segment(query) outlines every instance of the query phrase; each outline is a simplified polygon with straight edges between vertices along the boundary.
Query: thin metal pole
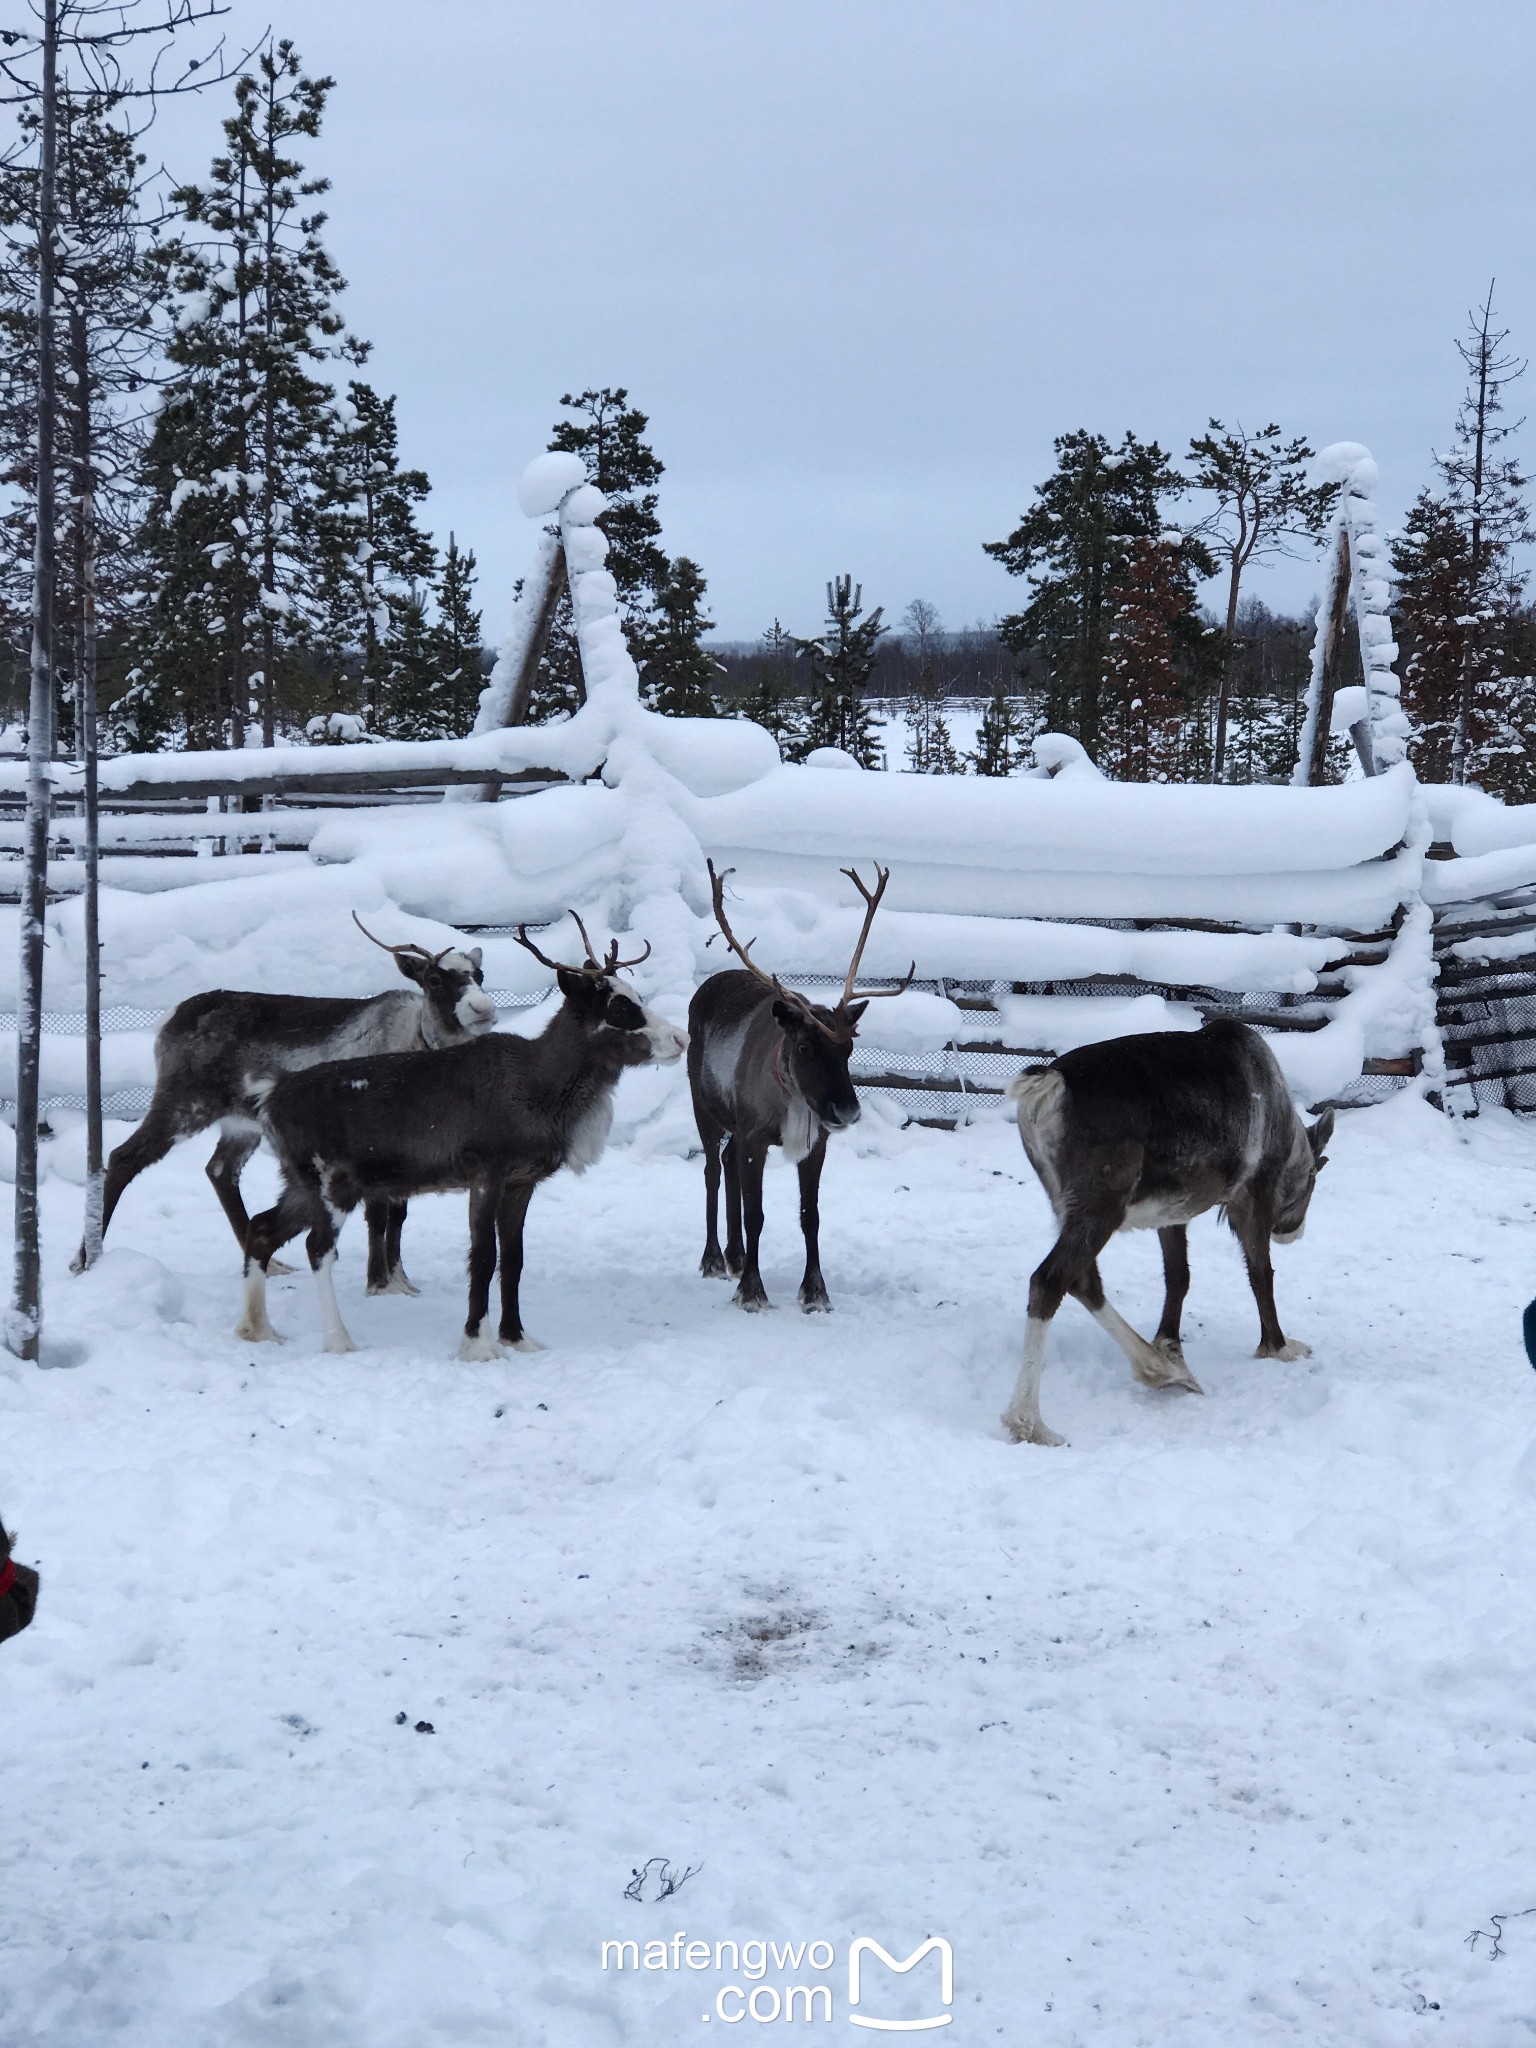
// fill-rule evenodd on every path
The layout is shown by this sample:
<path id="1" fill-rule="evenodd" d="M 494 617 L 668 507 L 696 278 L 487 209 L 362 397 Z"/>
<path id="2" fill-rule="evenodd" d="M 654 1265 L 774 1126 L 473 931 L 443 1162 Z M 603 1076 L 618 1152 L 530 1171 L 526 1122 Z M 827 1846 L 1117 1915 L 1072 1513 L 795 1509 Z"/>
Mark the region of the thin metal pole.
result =
<path id="1" fill-rule="evenodd" d="M 97 538 L 92 446 L 88 335 L 83 311 L 75 307 L 71 319 L 71 349 L 75 379 L 77 512 L 80 534 L 80 606 L 81 612 L 79 693 L 84 791 L 85 859 L 84 897 L 87 1154 L 86 1202 L 82 1243 L 84 1266 L 92 1266 L 102 1250 L 104 1189 L 99 902 L 99 841 L 96 564 Z"/>
<path id="2" fill-rule="evenodd" d="M 38 1121 L 48 845 L 52 801 L 54 606 L 56 551 L 54 471 L 56 395 L 54 344 L 58 0 L 43 0 L 41 137 L 38 207 L 38 425 L 28 771 L 18 1005 L 14 1282 L 12 1310 L 6 1333 L 8 1347 L 23 1359 L 34 1361 L 39 1357 L 42 1319 L 38 1190 Z"/>

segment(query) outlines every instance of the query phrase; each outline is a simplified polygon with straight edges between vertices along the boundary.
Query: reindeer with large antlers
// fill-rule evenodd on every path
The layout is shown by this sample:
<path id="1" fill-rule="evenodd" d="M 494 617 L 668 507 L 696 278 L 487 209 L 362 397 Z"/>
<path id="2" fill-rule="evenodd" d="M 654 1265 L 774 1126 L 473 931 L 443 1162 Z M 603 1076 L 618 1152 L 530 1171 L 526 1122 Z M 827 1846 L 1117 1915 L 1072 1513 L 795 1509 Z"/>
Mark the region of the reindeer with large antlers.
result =
<path id="1" fill-rule="evenodd" d="M 738 1277 L 735 1301 L 749 1311 L 770 1307 L 759 1269 L 763 1178 L 768 1148 L 777 1144 L 798 1168 L 806 1264 L 798 1301 L 807 1312 L 831 1309 L 819 1260 L 819 1193 L 828 1133 L 856 1123 L 862 1111 L 848 1069 L 859 1021 L 871 998 L 898 995 L 913 981 L 916 962 L 897 986 L 854 995 L 857 977 L 874 918 L 890 878 L 878 865 L 872 891 L 852 868 L 843 870 L 865 902 L 864 920 L 838 1001 L 831 1008 L 814 1003 L 759 967 L 731 930 L 724 907 L 724 877 L 708 862 L 716 922 L 741 968 L 721 970 L 700 985 L 689 1008 L 689 1072 L 695 1116 L 704 1151 L 707 1238 L 700 1269 L 705 1277 Z M 718 1238 L 718 1204 L 723 1168 L 728 1231 L 723 1254 Z"/>
<path id="2" fill-rule="evenodd" d="M 296 1070 L 366 1054 L 437 1050 L 472 1039 L 495 1023 L 495 1006 L 482 987 L 482 949 L 450 946 L 434 954 L 414 942 L 387 944 L 368 930 L 354 910 L 353 919 L 364 936 L 389 954 L 418 992 L 397 989 L 361 999 L 216 990 L 188 998 L 171 1013 L 155 1039 L 156 1083 L 151 1105 L 140 1125 L 109 1157 L 104 1182 L 103 1232 L 129 1183 L 181 1141 L 219 1122 L 222 1132 L 206 1171 L 243 1252 L 249 1218 L 240 1195 L 240 1175 L 261 1140 L 250 1088 Z M 399 1260 L 405 1204 L 369 1209 L 369 1293 L 416 1293 Z M 74 1269 L 85 1263 L 83 1246 Z"/>
<path id="3" fill-rule="evenodd" d="M 538 1038 L 495 1034 L 430 1054 L 407 1052 L 352 1059 L 289 1074 L 260 1088 L 262 1127 L 278 1157 L 285 1182 L 277 1205 L 252 1220 L 246 1235 L 245 1312 L 236 1334 L 249 1342 L 276 1339 L 265 1309 L 265 1280 L 273 1253 L 307 1227 L 309 1259 L 317 1281 L 327 1351 L 353 1350 L 338 1307 L 331 1273 L 339 1224 L 359 1202 L 401 1204 L 414 1194 L 465 1189 L 470 1193 L 469 1303 L 460 1356 L 471 1359 L 495 1358 L 504 1348 L 539 1349 L 523 1330 L 519 1304 L 524 1219 L 533 1190 L 563 1166 L 581 1173 L 601 1155 L 611 1126 L 614 1088 L 625 1067 L 679 1059 L 686 1046 L 685 1034 L 647 1008 L 621 972 L 649 955 L 623 962 L 615 941 L 600 961 L 578 917 L 586 963 L 573 967 L 548 958 L 519 926 L 516 939 L 554 974 L 564 1002 Z M 484 1328 L 500 1244 L 501 1310 L 498 1336 Z"/>

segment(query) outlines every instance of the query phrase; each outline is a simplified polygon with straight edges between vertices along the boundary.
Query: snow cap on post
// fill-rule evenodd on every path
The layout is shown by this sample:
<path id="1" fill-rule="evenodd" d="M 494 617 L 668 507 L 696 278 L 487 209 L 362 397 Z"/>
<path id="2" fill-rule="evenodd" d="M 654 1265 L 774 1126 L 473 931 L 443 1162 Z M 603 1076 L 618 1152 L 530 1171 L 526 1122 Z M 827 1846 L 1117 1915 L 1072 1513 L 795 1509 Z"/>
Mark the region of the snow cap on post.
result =
<path id="1" fill-rule="evenodd" d="M 534 458 L 523 471 L 518 488 L 518 502 L 524 515 L 533 518 L 545 516 L 557 509 L 569 492 L 585 484 L 586 472 L 582 459 L 573 452 L 550 451 Z"/>

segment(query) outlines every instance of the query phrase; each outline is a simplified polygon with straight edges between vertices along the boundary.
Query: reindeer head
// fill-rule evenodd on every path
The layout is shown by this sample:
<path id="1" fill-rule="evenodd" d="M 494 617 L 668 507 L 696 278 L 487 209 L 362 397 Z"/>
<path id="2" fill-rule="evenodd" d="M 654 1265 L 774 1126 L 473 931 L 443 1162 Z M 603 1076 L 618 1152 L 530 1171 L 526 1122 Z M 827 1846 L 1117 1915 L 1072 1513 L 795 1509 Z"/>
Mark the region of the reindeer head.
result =
<path id="1" fill-rule="evenodd" d="M 889 880 L 889 871 L 876 866 L 876 886 L 870 891 L 853 868 L 840 871 L 851 880 L 866 904 L 865 917 L 837 1003 L 829 1008 L 787 988 L 750 958 L 753 940 L 741 945 L 730 929 L 723 902 L 724 877 L 708 862 L 714 911 L 722 935 L 743 966 L 775 993 L 772 1014 L 783 1036 L 775 1055 L 775 1073 L 787 1096 L 802 1102 L 813 1120 L 827 1130 L 842 1129 L 858 1121 L 862 1110 L 848 1068 L 859 1022 L 871 999 L 900 994 L 915 976 L 915 961 L 897 987 L 870 991 L 863 998 L 854 998 L 856 979 L 873 920 Z"/>
<path id="2" fill-rule="evenodd" d="M 553 972 L 566 1005 L 586 1030 L 605 1039 L 621 1065 L 668 1064 L 680 1058 L 687 1048 L 687 1034 L 645 1006 L 634 987 L 622 978 L 622 970 L 639 964 L 650 955 L 650 946 L 629 962 L 619 960 L 617 940 L 611 942 L 606 958 L 599 962 L 580 916 L 571 910 L 586 951 L 586 963 L 574 967 L 549 958 L 528 938 L 526 925 L 517 927 L 516 941 Z"/>
<path id="3" fill-rule="evenodd" d="M 483 988 L 482 951 L 478 946 L 464 951 L 452 946 L 432 955 L 415 943 L 391 945 L 379 940 L 364 926 L 354 910 L 352 919 L 371 941 L 392 954 L 400 971 L 422 989 L 424 1001 L 423 1038 L 435 1048 L 489 1031 L 496 1018 L 495 1006 Z"/>
<path id="4" fill-rule="evenodd" d="M 1302 1237 L 1308 1209 L 1318 1174 L 1327 1162 L 1325 1149 L 1334 1129 L 1334 1111 L 1323 1111 L 1316 1124 L 1309 1128 L 1301 1124 L 1299 1117 L 1290 1155 L 1276 1189 L 1276 1212 L 1271 1236 L 1280 1244 L 1290 1244 Z"/>

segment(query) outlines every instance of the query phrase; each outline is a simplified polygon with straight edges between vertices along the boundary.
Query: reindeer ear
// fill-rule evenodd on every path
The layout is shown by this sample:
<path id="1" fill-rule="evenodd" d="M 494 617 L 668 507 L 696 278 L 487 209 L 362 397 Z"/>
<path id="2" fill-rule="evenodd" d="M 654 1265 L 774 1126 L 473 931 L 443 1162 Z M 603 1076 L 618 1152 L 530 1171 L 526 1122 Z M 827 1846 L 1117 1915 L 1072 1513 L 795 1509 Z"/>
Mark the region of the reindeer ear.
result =
<path id="1" fill-rule="evenodd" d="M 579 971 L 561 965 L 557 970 L 557 984 L 563 996 L 568 1000 L 577 1000 L 590 992 L 591 984 L 590 979 Z"/>
<path id="2" fill-rule="evenodd" d="M 477 946 L 467 950 L 466 956 L 477 973 L 481 970 L 483 961 L 483 952 L 481 947 Z"/>
<path id="3" fill-rule="evenodd" d="M 419 985 L 423 985 L 428 962 L 421 955 L 397 952 L 394 956 L 397 967 L 408 978 Z"/>
<path id="4" fill-rule="evenodd" d="M 773 1019 L 785 1030 L 805 1028 L 806 1019 L 803 1012 L 795 1005 L 776 998 L 772 1006 Z"/>
<path id="5" fill-rule="evenodd" d="M 1324 1151 L 1333 1133 L 1335 1122 L 1335 1117 L 1332 1108 L 1324 1111 L 1315 1125 L 1310 1128 L 1307 1135 L 1315 1160 L 1321 1165 Z"/>

